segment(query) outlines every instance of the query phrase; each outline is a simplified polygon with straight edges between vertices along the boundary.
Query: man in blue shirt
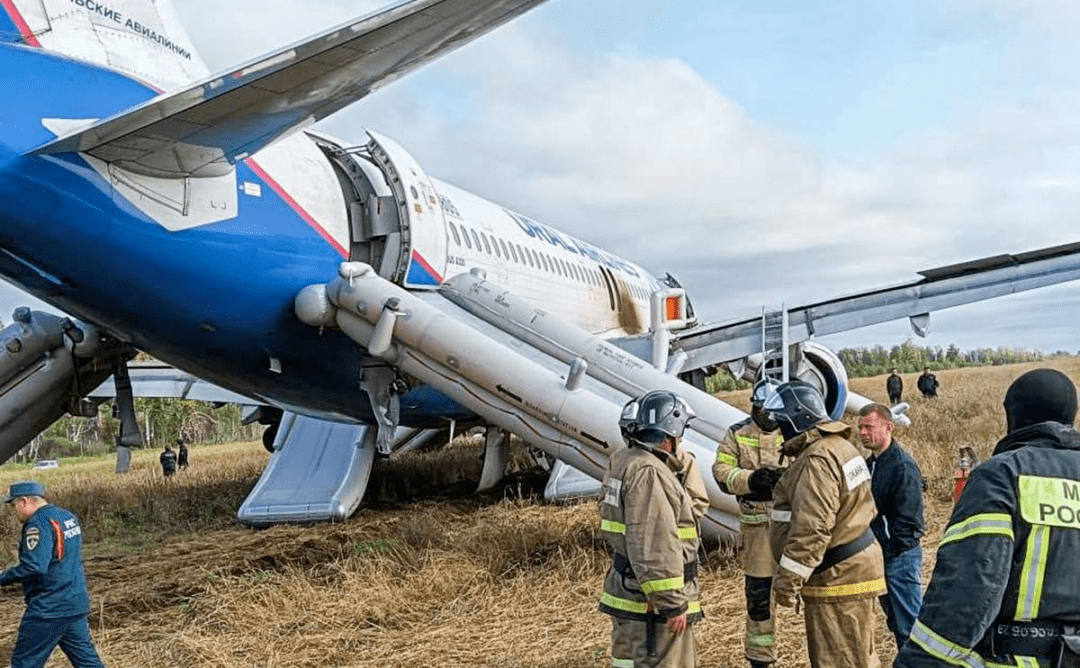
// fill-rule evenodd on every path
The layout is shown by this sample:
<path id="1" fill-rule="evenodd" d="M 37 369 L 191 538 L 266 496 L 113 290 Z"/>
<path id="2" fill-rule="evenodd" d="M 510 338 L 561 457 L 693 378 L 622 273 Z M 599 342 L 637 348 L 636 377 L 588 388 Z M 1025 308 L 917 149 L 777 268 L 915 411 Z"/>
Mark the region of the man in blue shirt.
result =
<path id="1" fill-rule="evenodd" d="M 19 549 L 19 564 L 0 572 L 0 586 L 17 582 L 21 584 L 27 607 L 22 619 L 11 658 L 11 668 L 41 668 L 58 644 L 74 668 L 104 668 L 91 640 L 87 618 L 90 606 L 81 554 L 82 535 L 78 519 L 70 512 L 49 503 L 44 497 L 45 487 L 38 481 L 22 481 L 12 484 L 5 502 L 13 507 L 23 525 Z"/>
<path id="2" fill-rule="evenodd" d="M 888 592 L 879 598 L 887 619 L 888 627 L 895 637 L 898 651 L 906 641 L 921 607 L 922 599 L 920 574 L 922 557 L 920 538 L 925 533 L 923 492 L 924 484 L 917 462 L 892 436 L 894 425 L 891 410 L 882 404 L 872 403 L 860 409 L 859 428 L 860 442 L 872 453 L 867 462 L 872 474 L 871 487 L 878 513 L 870 525 L 883 551 Z"/>

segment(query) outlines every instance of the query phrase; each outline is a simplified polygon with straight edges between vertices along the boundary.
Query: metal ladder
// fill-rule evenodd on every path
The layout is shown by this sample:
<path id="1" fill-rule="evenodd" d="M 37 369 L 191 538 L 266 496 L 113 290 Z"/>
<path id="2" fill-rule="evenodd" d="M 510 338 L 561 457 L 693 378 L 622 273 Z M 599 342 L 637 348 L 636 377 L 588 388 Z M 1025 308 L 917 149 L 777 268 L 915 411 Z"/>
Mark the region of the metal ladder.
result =
<path id="1" fill-rule="evenodd" d="M 772 378 L 781 383 L 789 381 L 789 361 L 788 312 L 782 305 L 779 311 L 767 311 L 762 308 L 762 346 L 763 358 L 761 376 Z"/>

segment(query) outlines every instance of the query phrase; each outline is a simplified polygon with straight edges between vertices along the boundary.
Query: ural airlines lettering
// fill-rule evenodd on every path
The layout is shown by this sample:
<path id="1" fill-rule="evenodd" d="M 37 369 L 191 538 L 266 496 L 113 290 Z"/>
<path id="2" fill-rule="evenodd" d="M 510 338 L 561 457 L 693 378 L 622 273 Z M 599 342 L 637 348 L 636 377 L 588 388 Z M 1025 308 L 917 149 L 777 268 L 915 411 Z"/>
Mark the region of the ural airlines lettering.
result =
<path id="1" fill-rule="evenodd" d="M 121 12 L 95 0 L 70 0 L 73 5 L 83 8 L 97 15 L 121 25 L 129 30 L 157 43 L 167 49 L 188 60 L 192 58 L 191 53 L 173 42 L 164 35 L 160 35 L 154 30 L 130 18 L 124 19 Z"/>
<path id="2" fill-rule="evenodd" d="M 587 243 L 560 233 L 542 224 L 532 220 L 520 214 L 504 209 L 504 210 L 528 236 L 546 241 L 552 245 L 560 246 L 569 252 L 583 256 L 595 262 L 601 263 L 610 268 L 615 268 L 635 278 L 639 278 L 640 274 L 633 266 Z"/>

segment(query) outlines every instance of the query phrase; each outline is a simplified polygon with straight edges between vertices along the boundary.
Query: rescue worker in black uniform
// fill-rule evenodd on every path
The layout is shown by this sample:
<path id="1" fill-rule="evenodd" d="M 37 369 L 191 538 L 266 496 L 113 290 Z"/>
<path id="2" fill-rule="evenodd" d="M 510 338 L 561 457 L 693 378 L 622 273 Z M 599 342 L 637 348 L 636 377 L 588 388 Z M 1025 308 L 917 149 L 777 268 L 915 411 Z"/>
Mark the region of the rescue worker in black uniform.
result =
<path id="1" fill-rule="evenodd" d="M 5 503 L 13 507 L 23 525 L 19 547 L 19 564 L 0 572 L 0 586 L 17 582 L 21 584 L 26 607 L 11 656 L 11 668 L 42 668 L 58 644 L 74 668 L 104 668 L 91 639 L 87 620 L 90 604 L 81 555 L 82 533 L 78 519 L 69 511 L 51 504 L 44 497 L 45 487 L 38 481 L 21 481 L 11 485 Z"/>
<path id="2" fill-rule="evenodd" d="M 1039 369 L 1022 374 L 1008 389 L 1004 401 L 1008 433 L 996 446 L 992 457 L 973 470 L 939 545 L 936 565 L 916 624 L 894 665 L 903 668 L 950 666 L 1044 668 L 1074 668 L 1080 665 L 1080 568 L 1076 565 L 1080 549 L 1080 437 L 1072 426 L 1077 412 L 1077 392 L 1072 380 L 1057 370 Z"/>
<path id="3" fill-rule="evenodd" d="M 177 457 L 171 446 L 166 444 L 159 458 L 160 463 L 162 467 L 163 475 L 167 477 L 172 476 L 177 471 Z"/>

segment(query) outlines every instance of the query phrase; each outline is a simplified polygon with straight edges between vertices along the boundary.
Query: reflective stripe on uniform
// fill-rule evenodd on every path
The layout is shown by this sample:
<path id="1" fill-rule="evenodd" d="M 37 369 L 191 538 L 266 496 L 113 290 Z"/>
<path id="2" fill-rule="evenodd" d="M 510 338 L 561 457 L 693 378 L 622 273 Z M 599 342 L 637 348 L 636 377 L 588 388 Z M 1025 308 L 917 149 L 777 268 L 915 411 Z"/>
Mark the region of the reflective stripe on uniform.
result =
<path id="1" fill-rule="evenodd" d="M 601 531 L 604 531 L 617 534 L 626 534 L 626 525 L 622 523 L 611 520 L 601 520 Z"/>
<path id="2" fill-rule="evenodd" d="M 1037 657 L 1019 656 L 1014 656 L 1016 663 L 1019 668 L 1039 668 L 1039 663 Z"/>
<path id="3" fill-rule="evenodd" d="M 734 466 L 738 464 L 736 457 L 727 453 L 717 452 L 716 457 L 716 463 L 726 464 Z"/>
<path id="4" fill-rule="evenodd" d="M 679 527 L 677 531 L 678 538 L 682 540 L 692 540 L 698 538 L 698 534 L 695 527 L 691 526 L 692 527 Z"/>
<path id="5" fill-rule="evenodd" d="M 738 444 L 754 448 L 759 448 L 760 444 L 759 440 L 755 437 L 749 436 L 742 436 L 736 435 L 736 440 Z"/>
<path id="6" fill-rule="evenodd" d="M 813 571 L 813 567 L 805 566 L 797 562 L 783 554 L 778 565 L 794 573 L 804 579 L 809 578 Z"/>
<path id="7" fill-rule="evenodd" d="M 1021 621 L 1030 621 L 1038 617 L 1045 572 L 1047 566 L 1051 527 L 1043 525 L 1033 525 L 1032 530 L 1026 542 L 1025 557 L 1020 577 L 1017 606 L 1014 619 Z"/>
<path id="8" fill-rule="evenodd" d="M 939 548 L 951 542 L 956 542 L 977 535 L 1002 535 L 1014 541 L 1014 536 L 1012 524 L 1012 517 L 1006 513 L 987 513 L 974 515 L 962 521 L 947 528 L 939 544 Z"/>
<path id="9" fill-rule="evenodd" d="M 786 522 L 790 523 L 791 519 L 791 510 L 782 510 L 772 509 L 771 512 L 771 520 L 778 522 Z"/>
<path id="10" fill-rule="evenodd" d="M 748 633 L 746 635 L 747 642 L 750 646 L 757 647 L 771 647 L 775 645 L 775 637 L 772 633 L 764 634 Z"/>
<path id="11" fill-rule="evenodd" d="M 692 601 L 688 603 L 687 615 L 701 612 L 701 606 L 700 601 Z"/>
<path id="12" fill-rule="evenodd" d="M 634 668 L 634 663 L 633 659 L 621 659 L 613 657 L 612 656 L 611 663 L 612 668 Z"/>
<path id="13" fill-rule="evenodd" d="M 801 591 L 804 596 L 819 597 L 834 597 L 870 593 L 886 590 L 886 586 L 884 578 L 880 578 L 875 580 L 857 583 L 828 586 L 804 586 Z"/>
<path id="14" fill-rule="evenodd" d="M 620 598 L 606 592 L 601 595 L 601 604 L 605 605 L 613 609 L 619 610 L 632 613 L 645 614 L 647 611 L 647 603 Z"/>
<path id="15" fill-rule="evenodd" d="M 771 517 L 767 514 L 740 514 L 740 521 L 744 524 L 760 524 L 767 523 Z"/>
<path id="16" fill-rule="evenodd" d="M 684 579 L 682 576 L 657 580 L 645 581 L 641 582 L 641 588 L 644 593 L 649 594 L 666 591 L 679 590 L 683 589 L 685 584 Z"/>
<path id="17" fill-rule="evenodd" d="M 972 650 L 953 643 L 938 634 L 928 627 L 920 620 L 916 620 L 908 640 L 915 643 L 929 654 L 951 665 L 974 668 L 985 668 L 985 664 L 980 656 Z"/>
<path id="18" fill-rule="evenodd" d="M 729 489 L 733 489 L 733 483 L 735 479 L 744 469 L 736 468 L 727 476 L 726 484 Z"/>

